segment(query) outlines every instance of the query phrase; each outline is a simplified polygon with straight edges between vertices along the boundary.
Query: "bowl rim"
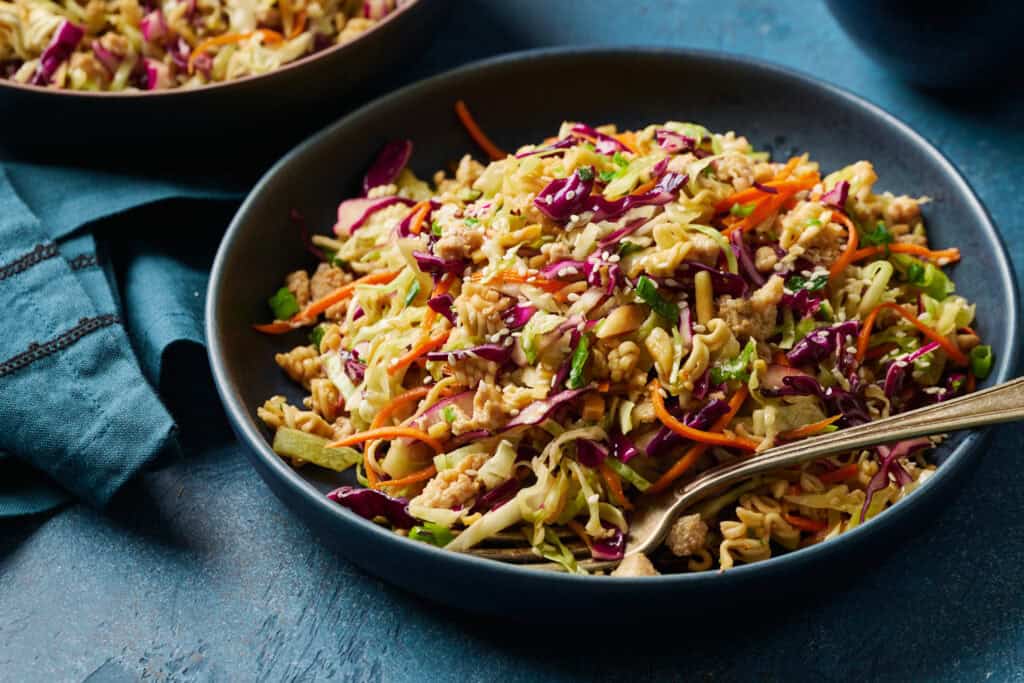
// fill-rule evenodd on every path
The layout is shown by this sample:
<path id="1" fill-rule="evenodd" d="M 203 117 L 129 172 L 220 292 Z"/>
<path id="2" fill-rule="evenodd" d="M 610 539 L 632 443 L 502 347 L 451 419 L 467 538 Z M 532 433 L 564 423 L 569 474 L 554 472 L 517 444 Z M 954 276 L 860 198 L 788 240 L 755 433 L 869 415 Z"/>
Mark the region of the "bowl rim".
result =
<path id="1" fill-rule="evenodd" d="M 323 50 L 307 55 L 266 73 L 245 76 L 241 78 L 204 85 L 192 88 L 176 88 L 161 90 L 115 91 L 86 91 L 61 89 L 16 82 L 5 78 L 0 78 L 0 96 L 4 87 L 19 92 L 42 96 L 71 97 L 86 100 L 156 98 L 197 96 L 201 93 L 224 90 L 228 88 L 239 88 L 258 80 L 275 78 L 329 56 L 353 51 L 366 38 L 390 25 L 419 5 L 433 3 L 439 0 L 408 0 L 405 5 L 398 7 L 376 24 L 355 38 L 347 42 L 333 45 Z"/>
<path id="2" fill-rule="evenodd" d="M 839 553 L 910 518 L 912 511 L 923 506 L 979 456 L 980 448 L 991 427 L 968 431 L 928 483 L 887 511 L 837 538 L 754 563 L 739 565 L 726 572 L 692 572 L 643 577 L 582 576 L 558 572 L 544 572 L 449 551 L 402 537 L 333 503 L 272 451 L 248 408 L 232 394 L 218 328 L 217 302 L 220 297 L 226 260 L 254 202 L 282 171 L 328 140 L 337 130 L 353 125 L 381 110 L 467 76 L 484 74 L 526 62 L 550 63 L 562 60 L 636 57 L 716 62 L 781 77 L 824 92 L 887 123 L 926 154 L 953 183 L 958 195 L 979 218 L 978 230 L 995 246 L 995 277 L 1002 285 L 998 290 L 1008 306 L 1004 316 L 1008 340 L 1019 335 L 1019 290 L 1006 246 L 987 209 L 957 167 L 934 144 L 896 116 L 851 91 L 788 67 L 745 56 L 697 49 L 642 46 L 572 46 L 519 51 L 477 61 L 406 86 L 369 103 L 334 122 L 292 149 L 270 168 L 248 194 L 222 238 L 210 273 L 205 312 L 208 355 L 216 387 L 230 421 L 264 476 L 272 476 L 320 513 L 342 524 L 355 524 L 382 544 L 379 552 L 386 553 L 389 547 L 421 554 L 422 559 L 504 574 L 512 580 L 550 581 L 567 590 L 589 584 L 633 590 L 648 590 L 652 588 L 718 589 L 749 580 L 777 574 Z M 993 383 L 1008 380 L 1018 368 L 1022 349 L 1010 343 L 1010 351 L 999 358 L 991 376 Z"/>

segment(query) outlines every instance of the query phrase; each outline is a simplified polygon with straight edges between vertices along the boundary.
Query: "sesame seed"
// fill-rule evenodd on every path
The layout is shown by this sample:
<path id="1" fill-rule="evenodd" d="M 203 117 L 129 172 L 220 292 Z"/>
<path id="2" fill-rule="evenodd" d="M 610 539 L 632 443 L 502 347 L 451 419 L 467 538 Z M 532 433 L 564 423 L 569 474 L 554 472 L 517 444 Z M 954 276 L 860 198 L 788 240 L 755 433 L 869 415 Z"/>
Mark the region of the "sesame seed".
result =
<path id="1" fill-rule="evenodd" d="M 566 198 L 567 200 L 571 200 L 575 198 L 576 194 L 577 193 L 573 190 L 568 190 L 566 193 Z"/>
<path id="2" fill-rule="evenodd" d="M 568 301 L 572 302 L 576 302 L 580 299 L 580 295 L 579 294 L 575 292 L 570 292 L 567 297 Z"/>

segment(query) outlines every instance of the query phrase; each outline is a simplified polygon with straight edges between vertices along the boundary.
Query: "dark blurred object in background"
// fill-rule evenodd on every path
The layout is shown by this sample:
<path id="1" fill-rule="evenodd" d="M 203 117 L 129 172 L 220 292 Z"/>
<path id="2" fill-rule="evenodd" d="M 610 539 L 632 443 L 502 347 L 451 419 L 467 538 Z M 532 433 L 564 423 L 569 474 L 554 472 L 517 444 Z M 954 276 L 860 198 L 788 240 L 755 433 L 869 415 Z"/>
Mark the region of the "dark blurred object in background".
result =
<path id="1" fill-rule="evenodd" d="M 1024 53 L 1024 4 L 1019 0 L 975 0 L 971 2 L 947 2 L 931 0 L 827 0 L 830 11 L 857 45 L 887 68 L 915 84 L 940 89 L 964 89 L 995 84 L 1007 80 L 1017 81 L 1021 58 Z"/>

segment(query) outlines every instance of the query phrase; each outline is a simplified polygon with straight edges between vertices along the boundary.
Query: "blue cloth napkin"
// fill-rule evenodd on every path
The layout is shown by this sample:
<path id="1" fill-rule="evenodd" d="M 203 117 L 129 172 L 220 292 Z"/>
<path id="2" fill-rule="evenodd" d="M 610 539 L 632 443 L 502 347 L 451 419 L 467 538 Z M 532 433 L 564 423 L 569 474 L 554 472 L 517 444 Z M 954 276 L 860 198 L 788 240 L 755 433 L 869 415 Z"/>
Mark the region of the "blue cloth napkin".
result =
<path id="1" fill-rule="evenodd" d="M 39 513 L 74 497 L 99 508 L 107 504 L 122 486 L 140 471 L 178 453 L 175 420 L 157 392 L 177 349 L 203 343 L 202 312 L 208 268 L 215 244 L 227 222 L 238 191 L 159 178 L 146 179 L 93 171 L 9 163 L 0 166 L 0 275 L 5 331 L 0 337 L 0 517 Z"/>

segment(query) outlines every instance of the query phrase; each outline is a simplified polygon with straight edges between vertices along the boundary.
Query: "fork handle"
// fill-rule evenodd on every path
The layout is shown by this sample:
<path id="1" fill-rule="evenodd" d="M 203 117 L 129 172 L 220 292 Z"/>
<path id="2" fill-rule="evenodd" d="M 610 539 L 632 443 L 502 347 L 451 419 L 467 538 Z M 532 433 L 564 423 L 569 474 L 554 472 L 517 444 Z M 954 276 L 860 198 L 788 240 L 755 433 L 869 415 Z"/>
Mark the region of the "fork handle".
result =
<path id="1" fill-rule="evenodd" d="M 635 518 L 630 531 L 630 543 L 627 553 L 648 552 L 660 545 L 678 514 L 723 486 L 764 473 L 803 463 L 829 454 L 889 443 L 901 440 L 1017 420 L 1024 418 L 1024 376 L 971 394 L 839 431 L 767 450 L 749 459 L 713 470 L 690 482 L 677 488 Z"/>

